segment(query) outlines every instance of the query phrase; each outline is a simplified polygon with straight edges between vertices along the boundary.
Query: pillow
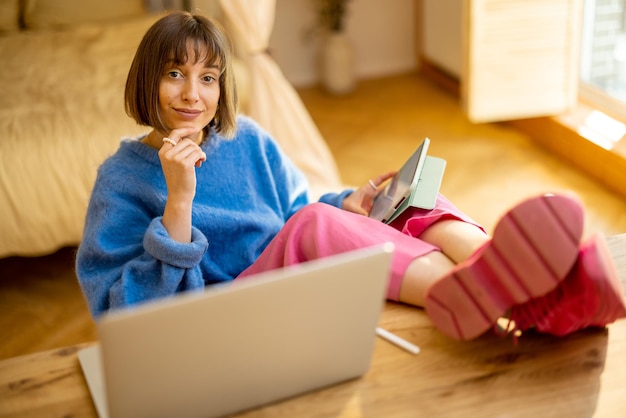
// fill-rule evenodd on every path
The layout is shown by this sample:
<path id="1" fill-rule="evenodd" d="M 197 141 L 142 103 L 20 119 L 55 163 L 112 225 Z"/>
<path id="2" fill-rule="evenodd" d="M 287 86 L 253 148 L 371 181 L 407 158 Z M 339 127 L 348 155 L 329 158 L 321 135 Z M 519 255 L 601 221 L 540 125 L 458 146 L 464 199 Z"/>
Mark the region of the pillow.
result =
<path id="1" fill-rule="evenodd" d="M 144 0 L 25 0 L 24 23 L 27 29 L 59 28 L 84 23 L 113 21 L 145 15 Z"/>
<path id="2" fill-rule="evenodd" d="M 0 33 L 16 31 L 20 29 L 19 20 L 19 6 L 20 0 L 0 0 Z"/>

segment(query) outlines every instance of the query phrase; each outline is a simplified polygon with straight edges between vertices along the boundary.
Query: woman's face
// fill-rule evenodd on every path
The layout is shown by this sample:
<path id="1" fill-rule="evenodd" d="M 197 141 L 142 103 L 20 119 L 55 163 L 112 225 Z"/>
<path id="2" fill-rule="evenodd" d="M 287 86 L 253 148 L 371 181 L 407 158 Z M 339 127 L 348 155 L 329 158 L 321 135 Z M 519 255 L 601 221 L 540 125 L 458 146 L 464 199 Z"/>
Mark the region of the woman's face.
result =
<path id="1" fill-rule="evenodd" d="M 219 77 L 220 69 L 216 66 L 209 66 L 204 62 L 192 63 L 195 56 L 192 43 L 187 46 L 187 56 L 191 58 L 181 65 L 177 65 L 172 62 L 167 65 L 160 81 L 159 88 L 159 109 L 161 117 L 165 125 L 172 129 L 183 128 L 195 128 L 199 132 L 209 124 L 216 114 L 220 93 Z M 168 135 L 169 131 L 162 134 Z"/>

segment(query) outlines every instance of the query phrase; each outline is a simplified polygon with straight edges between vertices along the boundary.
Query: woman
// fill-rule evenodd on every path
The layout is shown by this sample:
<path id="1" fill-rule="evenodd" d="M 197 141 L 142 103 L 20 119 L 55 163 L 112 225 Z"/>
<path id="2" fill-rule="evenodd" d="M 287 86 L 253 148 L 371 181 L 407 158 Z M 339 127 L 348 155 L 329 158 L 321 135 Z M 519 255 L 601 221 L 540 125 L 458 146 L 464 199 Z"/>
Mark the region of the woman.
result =
<path id="1" fill-rule="evenodd" d="M 127 113 L 140 124 L 153 128 L 147 135 L 122 141 L 119 150 L 100 167 L 89 205 L 83 239 L 77 255 L 77 274 L 94 318 L 103 312 L 186 291 L 200 290 L 209 285 L 250 276 L 256 273 L 385 242 L 396 243 L 387 298 L 425 308 L 439 329 L 457 339 L 472 339 L 493 327 L 497 319 L 509 310 L 519 329 L 542 326 L 544 332 L 563 333 L 545 320 L 551 315 L 562 319 L 569 299 L 558 298 L 575 278 L 594 288 L 582 296 L 610 300 L 616 312 L 596 318 L 595 312 L 567 322 L 567 333 L 588 325 L 604 325 L 624 315 L 623 301 L 613 291 L 616 278 L 598 237 L 581 246 L 583 215 L 579 201 L 567 196 L 541 196 L 524 202 L 503 216 L 492 238 L 441 195 L 434 210 L 409 209 L 390 226 L 366 217 L 378 192 L 393 173 L 384 174 L 356 190 L 325 194 L 318 203 L 311 203 L 306 179 L 283 153 L 271 137 L 250 119 L 237 115 L 237 98 L 231 63 L 231 50 L 225 35 L 208 18 L 176 12 L 161 19 L 149 29 L 138 48 L 127 79 L 125 98 Z"/>

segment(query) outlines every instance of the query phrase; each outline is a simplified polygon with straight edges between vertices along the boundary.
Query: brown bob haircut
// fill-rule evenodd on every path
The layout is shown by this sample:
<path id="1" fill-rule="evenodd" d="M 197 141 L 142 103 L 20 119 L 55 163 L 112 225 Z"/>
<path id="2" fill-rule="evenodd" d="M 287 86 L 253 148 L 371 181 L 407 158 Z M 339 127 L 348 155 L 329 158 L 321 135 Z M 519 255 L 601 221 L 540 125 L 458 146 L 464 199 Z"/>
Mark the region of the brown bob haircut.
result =
<path id="1" fill-rule="evenodd" d="M 163 123 L 159 110 L 159 89 L 160 81 L 168 65 L 173 62 L 179 65 L 184 64 L 191 58 L 195 64 L 202 61 L 208 65 L 217 65 L 220 70 L 219 84 L 220 88 L 220 96 L 215 117 L 203 131 L 208 139 L 210 127 L 214 127 L 217 132 L 228 138 L 232 137 L 235 131 L 238 101 L 232 65 L 232 47 L 224 31 L 220 29 L 216 23 L 204 16 L 191 14 L 187 12 L 176 12 L 165 16 L 153 24 L 144 36 L 137 50 L 128 74 L 125 91 L 125 103 L 126 113 L 141 125 L 152 127 L 161 132 L 167 132 L 172 129 Z M 194 57 L 188 57 L 187 46 L 190 40 L 194 47 Z"/>

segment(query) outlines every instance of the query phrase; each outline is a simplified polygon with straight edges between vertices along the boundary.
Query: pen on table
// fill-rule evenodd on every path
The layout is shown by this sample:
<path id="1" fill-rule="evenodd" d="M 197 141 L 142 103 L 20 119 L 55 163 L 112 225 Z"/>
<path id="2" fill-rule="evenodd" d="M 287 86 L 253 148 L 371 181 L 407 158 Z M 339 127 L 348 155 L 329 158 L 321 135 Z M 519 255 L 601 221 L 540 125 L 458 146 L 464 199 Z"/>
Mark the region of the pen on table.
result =
<path id="1" fill-rule="evenodd" d="M 376 327 L 375 331 L 378 336 L 396 345 L 413 354 L 417 354 L 420 352 L 420 348 L 417 346 L 394 334 L 380 327 Z"/>

